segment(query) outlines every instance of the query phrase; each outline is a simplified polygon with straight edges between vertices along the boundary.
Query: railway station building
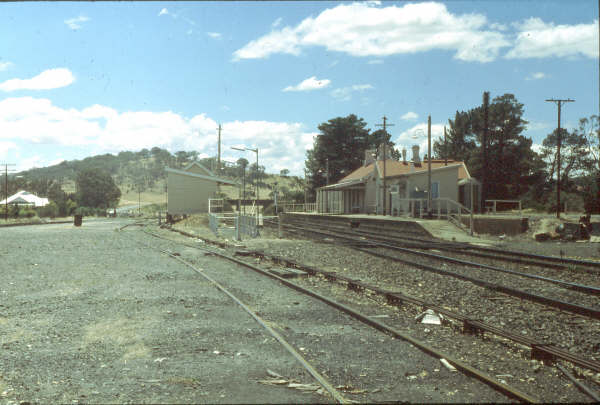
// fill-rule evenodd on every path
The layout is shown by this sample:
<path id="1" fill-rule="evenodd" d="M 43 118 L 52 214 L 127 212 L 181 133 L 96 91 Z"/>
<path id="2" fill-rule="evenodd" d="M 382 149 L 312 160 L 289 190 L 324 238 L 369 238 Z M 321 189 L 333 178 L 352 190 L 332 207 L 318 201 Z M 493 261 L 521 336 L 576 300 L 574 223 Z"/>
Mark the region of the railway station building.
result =
<path id="1" fill-rule="evenodd" d="M 167 173 L 167 213 L 173 215 L 185 215 L 208 212 L 208 200 L 215 197 L 219 184 L 238 185 L 235 182 L 217 177 L 214 173 L 198 162 L 193 162 L 182 169 L 175 169 L 167 167 L 165 169 Z"/>
<path id="2" fill-rule="evenodd" d="M 428 200 L 428 160 L 421 160 L 419 156 L 419 146 L 412 146 L 413 155 L 411 161 L 407 160 L 405 148 L 402 152 L 402 160 L 396 160 L 388 154 L 384 160 L 382 151 L 366 150 L 363 165 L 336 183 L 322 187 L 317 190 L 317 212 L 322 213 L 350 214 L 354 213 L 375 214 L 383 214 L 390 215 L 397 215 L 402 212 L 406 212 L 410 201 Z M 473 195 L 473 206 L 478 208 L 481 197 L 480 183 L 471 176 L 463 161 L 431 159 L 431 198 L 459 203 L 466 207 L 470 207 Z M 384 192 L 384 177 L 386 182 Z"/>

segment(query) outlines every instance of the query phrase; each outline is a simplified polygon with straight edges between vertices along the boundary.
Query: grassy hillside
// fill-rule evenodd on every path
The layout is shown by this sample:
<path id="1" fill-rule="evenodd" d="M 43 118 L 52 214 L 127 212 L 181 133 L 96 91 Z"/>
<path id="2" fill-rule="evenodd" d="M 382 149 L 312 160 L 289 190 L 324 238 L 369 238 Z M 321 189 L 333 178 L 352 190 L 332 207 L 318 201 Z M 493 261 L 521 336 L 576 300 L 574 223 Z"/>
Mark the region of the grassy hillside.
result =
<path id="1" fill-rule="evenodd" d="M 50 186 L 57 182 L 66 193 L 75 193 L 75 180 L 78 172 L 91 168 L 108 172 L 112 177 L 122 193 L 119 205 L 135 205 L 139 202 L 160 204 L 166 201 L 165 190 L 166 176 L 165 167 L 182 168 L 194 161 L 198 161 L 210 169 L 216 166 L 215 158 L 198 159 L 198 153 L 181 151 L 174 154 L 160 148 L 154 148 L 150 150 L 144 149 L 138 152 L 121 152 L 116 155 L 109 154 L 93 156 L 80 160 L 64 161 L 57 165 L 41 168 L 34 168 L 17 174 L 22 177 L 10 179 L 9 195 L 21 189 L 25 189 L 43 197 L 47 196 Z M 295 176 L 282 176 L 266 173 L 264 166 L 249 165 L 246 169 L 246 190 L 247 198 L 254 198 L 254 178 L 259 177 L 259 194 L 261 199 L 272 198 L 272 191 L 276 182 L 280 199 L 303 201 L 303 180 Z M 223 164 L 220 177 L 241 182 L 241 169 L 239 165 Z M 232 186 L 221 186 L 221 192 L 225 198 L 239 198 L 239 188 Z"/>

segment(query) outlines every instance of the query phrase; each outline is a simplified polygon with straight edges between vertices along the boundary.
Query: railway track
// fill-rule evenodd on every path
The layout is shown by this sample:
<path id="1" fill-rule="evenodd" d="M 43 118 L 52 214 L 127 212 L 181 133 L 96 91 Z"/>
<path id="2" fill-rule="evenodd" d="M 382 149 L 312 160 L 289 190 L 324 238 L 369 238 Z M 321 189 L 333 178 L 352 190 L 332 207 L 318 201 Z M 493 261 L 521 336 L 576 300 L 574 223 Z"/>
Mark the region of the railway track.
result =
<path id="1" fill-rule="evenodd" d="M 570 270 L 581 270 L 588 271 L 594 274 L 600 274 L 600 261 L 595 261 L 542 255 L 475 245 L 467 243 L 444 241 L 438 239 L 413 236 L 409 236 L 405 233 L 393 229 L 377 228 L 370 224 L 360 224 L 344 218 L 327 224 L 306 219 L 302 220 L 287 220 L 286 223 L 298 226 L 317 226 L 323 229 L 338 230 L 346 232 L 350 231 L 354 234 L 385 242 L 396 243 L 418 248 L 439 250 L 460 253 L 466 255 L 492 259 L 499 262 L 506 262 L 557 269 Z M 271 226 L 276 225 L 276 220 L 264 221 Z"/>
<path id="2" fill-rule="evenodd" d="M 322 276 L 323 279 L 342 284 L 346 286 L 348 290 L 362 293 L 366 291 L 379 295 L 385 298 L 387 302 L 396 306 L 410 305 L 432 309 L 448 318 L 461 323 L 463 332 L 477 336 L 494 335 L 510 340 L 517 344 L 529 347 L 532 358 L 542 359 L 548 364 L 553 364 L 561 359 L 581 368 L 600 372 L 600 363 L 586 356 L 573 353 L 544 341 L 514 333 L 476 319 L 472 319 L 460 313 L 451 311 L 444 307 L 430 303 L 418 298 L 391 291 L 354 279 L 315 268 L 314 266 L 307 266 L 283 257 L 267 255 L 259 251 L 245 251 L 240 254 L 247 256 L 266 259 L 283 266 L 302 270 L 311 275 Z M 597 398 L 596 393 L 583 385 L 570 374 L 569 376 L 575 384 L 582 385 L 581 390 L 592 398 Z M 197 249 L 197 245 L 176 242 Z M 216 242 L 222 249 L 228 246 L 220 242 Z M 197 238 L 197 236 L 176 231 L 184 235 Z M 245 263 L 239 263 L 245 266 L 253 267 L 253 264 Z M 210 240 L 204 240 L 208 242 L 215 243 Z M 271 274 L 266 274 L 271 278 Z"/>
<path id="3" fill-rule="evenodd" d="M 303 287 L 253 264 L 217 250 L 174 241 L 158 234 L 145 230 L 151 236 L 203 251 L 206 253 L 237 264 L 265 276 L 276 280 L 281 284 L 294 290 L 318 300 L 352 317 L 360 322 L 395 338 L 409 342 L 424 352 L 439 359 L 445 359 L 452 365 L 465 374 L 486 384 L 509 398 L 523 402 L 538 403 L 538 399 L 531 395 L 523 392 L 473 367 L 449 353 L 444 352 L 395 328 L 389 326 L 367 315 L 309 289 Z M 195 267 L 190 262 L 178 255 L 169 254 L 175 259 L 184 263 L 188 266 Z M 282 257 L 278 260 L 285 261 Z M 294 264 L 299 268 L 299 264 Z"/>
<path id="4" fill-rule="evenodd" d="M 287 231 L 306 233 L 319 236 L 323 239 L 328 238 L 335 242 L 335 240 L 349 242 L 354 249 L 378 257 L 416 267 L 426 271 L 467 281 L 479 286 L 493 291 L 497 291 L 508 295 L 579 315 L 600 320 L 600 308 L 591 305 L 581 304 L 581 302 L 596 303 L 595 297 L 598 293 L 598 288 L 594 286 L 583 285 L 511 270 L 474 262 L 468 262 L 458 259 L 429 253 L 397 246 L 388 243 L 380 242 L 355 235 L 350 232 L 330 231 L 324 230 L 322 225 L 319 229 L 305 226 L 301 227 L 289 224 L 284 224 Z M 390 254 L 389 250 L 396 252 L 409 254 L 434 259 L 441 263 L 448 262 L 455 264 L 500 272 L 515 276 L 534 279 L 537 283 L 543 282 L 585 294 L 585 296 L 581 294 L 564 293 L 557 289 L 553 291 L 555 295 L 560 295 L 578 300 L 580 302 L 572 302 L 543 295 L 535 292 L 541 288 L 533 284 L 527 287 L 534 292 L 526 291 L 523 287 L 517 288 L 503 285 L 501 280 L 490 280 L 490 275 L 480 272 L 479 277 L 472 276 L 469 271 L 458 272 L 458 267 L 453 271 L 445 269 L 439 265 L 432 265 L 417 261 L 407 259 L 404 255 Z M 585 298 L 590 293 L 592 297 Z M 380 250 L 374 252 L 374 248 Z"/>
<path id="5" fill-rule="evenodd" d="M 326 280 L 345 284 L 348 290 L 360 292 L 369 291 L 384 297 L 391 305 L 399 306 L 410 304 L 433 310 L 451 319 L 461 322 L 463 333 L 478 334 L 490 333 L 510 340 L 516 343 L 529 347 L 531 351 L 531 357 L 551 362 L 557 359 L 565 360 L 580 367 L 600 373 L 600 362 L 592 360 L 585 356 L 579 355 L 553 345 L 543 340 L 516 334 L 512 332 L 467 316 L 458 312 L 449 310 L 444 307 L 420 298 L 384 289 L 368 283 L 324 270 L 319 269 L 314 266 L 302 264 L 296 261 L 276 255 L 269 255 L 259 251 L 246 251 L 235 253 L 258 258 L 265 258 L 275 263 L 287 267 L 301 270 L 312 276 L 320 275 Z M 178 242 L 188 247 L 199 249 L 196 245 Z M 194 237 L 196 236 L 180 231 L 174 231 L 186 236 Z M 217 243 L 222 248 L 226 248 L 225 244 Z M 162 236 L 154 234 L 154 236 L 162 238 Z"/>

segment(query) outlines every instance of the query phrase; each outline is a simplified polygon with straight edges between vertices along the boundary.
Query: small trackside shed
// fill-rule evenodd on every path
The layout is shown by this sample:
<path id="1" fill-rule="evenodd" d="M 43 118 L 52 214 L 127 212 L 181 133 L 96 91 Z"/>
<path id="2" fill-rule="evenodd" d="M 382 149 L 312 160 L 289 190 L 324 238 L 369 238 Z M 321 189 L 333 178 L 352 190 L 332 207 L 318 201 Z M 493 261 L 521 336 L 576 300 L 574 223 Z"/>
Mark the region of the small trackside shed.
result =
<path id="1" fill-rule="evenodd" d="M 184 215 L 208 212 L 208 200 L 215 197 L 218 184 L 238 185 L 232 181 L 216 177 L 213 173 L 204 166 L 197 162 L 193 162 L 182 169 L 165 168 L 167 175 L 167 191 L 168 195 L 167 212 L 172 215 Z"/>

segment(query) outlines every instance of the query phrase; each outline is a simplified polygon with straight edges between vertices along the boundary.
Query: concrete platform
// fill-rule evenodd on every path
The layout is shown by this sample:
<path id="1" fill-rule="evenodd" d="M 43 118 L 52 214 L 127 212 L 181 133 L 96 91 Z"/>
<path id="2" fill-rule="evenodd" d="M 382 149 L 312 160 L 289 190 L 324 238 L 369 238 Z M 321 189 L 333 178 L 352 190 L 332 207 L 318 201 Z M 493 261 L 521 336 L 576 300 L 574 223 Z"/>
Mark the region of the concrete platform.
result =
<path id="1" fill-rule="evenodd" d="M 412 233 L 419 233 L 445 240 L 491 246 L 496 242 L 479 236 L 472 236 L 447 220 L 441 219 L 424 219 L 407 217 L 359 214 L 332 215 L 308 213 L 289 213 L 285 215 L 294 215 L 303 216 L 320 219 L 324 221 L 357 221 L 363 224 L 368 223 L 372 224 L 375 223 L 379 226 L 387 228 L 395 228 Z M 496 221 L 498 217 L 475 216 L 475 224 L 483 218 L 492 218 Z"/>

